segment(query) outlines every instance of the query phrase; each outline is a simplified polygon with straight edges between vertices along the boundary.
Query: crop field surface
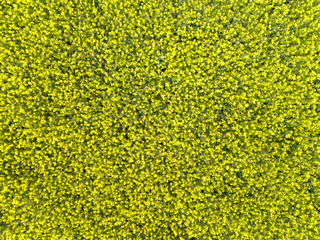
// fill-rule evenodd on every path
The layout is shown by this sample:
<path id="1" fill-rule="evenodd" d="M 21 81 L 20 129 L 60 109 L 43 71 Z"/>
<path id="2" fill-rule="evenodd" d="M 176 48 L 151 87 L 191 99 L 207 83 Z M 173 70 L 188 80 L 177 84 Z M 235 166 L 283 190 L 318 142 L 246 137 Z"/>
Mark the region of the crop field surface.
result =
<path id="1" fill-rule="evenodd" d="M 206 240 L 253 239 L 320 240 L 320 0 L 81 0 L 0 0 L 0 240 L 40 240 L 179 239 Z"/>

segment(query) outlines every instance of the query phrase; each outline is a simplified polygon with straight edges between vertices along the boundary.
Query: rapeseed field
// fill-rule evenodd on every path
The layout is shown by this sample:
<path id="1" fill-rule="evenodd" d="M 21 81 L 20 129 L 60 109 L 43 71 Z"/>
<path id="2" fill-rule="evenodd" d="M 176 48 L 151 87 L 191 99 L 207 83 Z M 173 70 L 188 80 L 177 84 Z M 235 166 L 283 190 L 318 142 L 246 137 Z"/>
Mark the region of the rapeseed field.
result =
<path id="1" fill-rule="evenodd" d="M 320 0 L 55 0 L 0 0 L 0 240 L 139 239 L 245 239 L 290 239 L 303 240 L 320 238 Z"/>

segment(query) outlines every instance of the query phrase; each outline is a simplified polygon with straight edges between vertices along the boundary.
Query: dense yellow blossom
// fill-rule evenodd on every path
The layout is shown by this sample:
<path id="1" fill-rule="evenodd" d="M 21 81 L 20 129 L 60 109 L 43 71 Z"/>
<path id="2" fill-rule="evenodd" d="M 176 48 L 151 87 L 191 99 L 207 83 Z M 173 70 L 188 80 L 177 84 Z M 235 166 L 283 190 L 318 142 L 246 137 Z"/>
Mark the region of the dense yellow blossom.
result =
<path id="1" fill-rule="evenodd" d="M 316 0 L 225 0 L 0 0 L 0 239 L 248 239 L 320 239 L 320 17 L 320 2 Z"/>

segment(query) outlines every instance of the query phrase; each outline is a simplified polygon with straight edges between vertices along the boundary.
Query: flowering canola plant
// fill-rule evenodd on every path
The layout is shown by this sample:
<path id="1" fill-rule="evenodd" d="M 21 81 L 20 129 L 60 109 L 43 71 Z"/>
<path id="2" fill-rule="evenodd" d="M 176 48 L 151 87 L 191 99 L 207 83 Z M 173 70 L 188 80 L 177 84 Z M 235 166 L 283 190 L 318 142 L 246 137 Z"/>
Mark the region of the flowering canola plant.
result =
<path id="1" fill-rule="evenodd" d="M 316 0 L 225 0 L 32 0 L 0 0 L 0 239 L 271 239 L 320 239 L 320 2 Z"/>

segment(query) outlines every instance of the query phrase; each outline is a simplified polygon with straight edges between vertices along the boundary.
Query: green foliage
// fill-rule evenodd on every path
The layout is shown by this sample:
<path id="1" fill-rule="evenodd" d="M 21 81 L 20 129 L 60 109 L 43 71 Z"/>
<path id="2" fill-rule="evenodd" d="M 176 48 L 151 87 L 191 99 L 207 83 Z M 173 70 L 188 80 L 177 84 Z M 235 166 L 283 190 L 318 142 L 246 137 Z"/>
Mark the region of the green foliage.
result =
<path id="1" fill-rule="evenodd" d="M 54 0 L 1 0 L 0 6 L 0 239 L 267 239 L 320 239 L 320 56 L 320 2 L 311 0 L 294 1 L 276 0 L 271 1 L 217 0 Z"/>

